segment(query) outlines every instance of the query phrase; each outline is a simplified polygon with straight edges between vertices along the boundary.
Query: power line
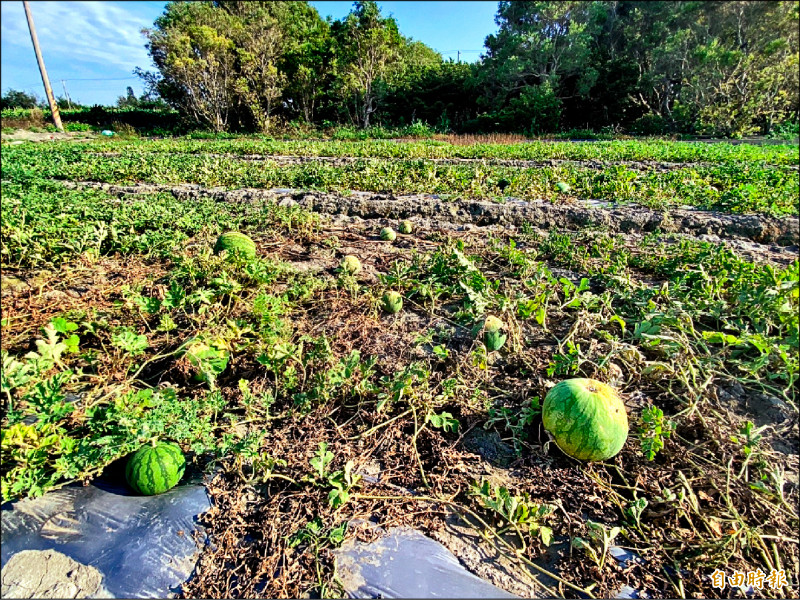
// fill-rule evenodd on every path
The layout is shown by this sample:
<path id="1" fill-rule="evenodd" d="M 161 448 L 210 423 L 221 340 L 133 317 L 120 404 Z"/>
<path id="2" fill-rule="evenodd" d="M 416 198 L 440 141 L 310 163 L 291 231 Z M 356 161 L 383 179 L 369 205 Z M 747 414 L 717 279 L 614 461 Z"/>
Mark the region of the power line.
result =
<path id="1" fill-rule="evenodd" d="M 139 79 L 136 77 L 131 77 L 127 78 L 91 78 L 79 79 L 59 78 L 60 81 L 65 81 L 69 82 L 74 81 L 116 81 L 135 80 Z M 27 82 L 23 83 L 17 83 L 14 85 L 21 87 L 37 87 L 41 85 L 41 81 L 38 81 L 34 83 Z"/>
<path id="2" fill-rule="evenodd" d="M 64 81 L 117 81 L 134 80 L 138 80 L 138 77 L 127 77 L 125 78 L 88 78 L 68 79 L 64 79 Z"/>

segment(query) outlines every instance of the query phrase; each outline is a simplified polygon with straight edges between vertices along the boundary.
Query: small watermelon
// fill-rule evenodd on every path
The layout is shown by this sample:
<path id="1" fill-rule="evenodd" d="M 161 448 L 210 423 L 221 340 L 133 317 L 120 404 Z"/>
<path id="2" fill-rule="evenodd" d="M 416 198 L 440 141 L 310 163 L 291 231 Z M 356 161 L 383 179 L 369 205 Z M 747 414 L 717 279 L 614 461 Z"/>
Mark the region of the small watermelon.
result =
<path id="1" fill-rule="evenodd" d="M 577 378 L 560 382 L 547 393 L 542 409 L 543 426 L 555 439 L 557 445 L 564 453 L 579 460 L 590 461 L 601 461 L 615 456 L 624 445 L 628 434 L 628 421 L 625 407 L 613 387 L 592 379 Z"/>
<path id="2" fill-rule="evenodd" d="M 342 271 L 352 275 L 354 275 L 361 271 L 362 266 L 359 260 L 356 256 L 350 255 L 346 255 L 343 259 L 340 265 Z"/>
<path id="3" fill-rule="evenodd" d="M 569 192 L 570 190 L 570 185 L 565 182 L 561 181 L 556 184 L 556 187 L 560 193 L 564 193 L 565 194 Z"/>
<path id="4" fill-rule="evenodd" d="M 399 233 L 407 235 L 412 233 L 413 229 L 413 225 L 411 221 L 407 220 L 404 220 L 399 223 L 398 229 Z"/>
<path id="5" fill-rule="evenodd" d="M 492 351 L 499 350 L 504 344 L 507 338 L 508 337 L 500 332 L 504 328 L 504 324 L 498 317 L 490 316 L 486 318 L 484 325 L 484 340 L 487 350 Z"/>
<path id="6" fill-rule="evenodd" d="M 214 253 L 218 254 L 224 250 L 230 252 L 235 250 L 239 251 L 242 255 L 248 258 L 254 258 L 256 255 L 256 246 L 253 240 L 241 232 L 232 231 L 223 234 L 219 237 L 214 247 Z"/>
<path id="7" fill-rule="evenodd" d="M 394 291 L 389 291 L 384 294 L 382 301 L 383 309 L 390 314 L 395 314 L 402 309 L 403 299 L 399 293 Z"/>
<path id="8" fill-rule="evenodd" d="M 154 445 L 148 444 L 139 449 L 127 462 L 126 471 L 126 479 L 129 485 L 137 492 L 143 495 L 153 495 L 162 493 L 174 487 L 183 476 L 185 468 L 185 458 L 180 448 L 177 444 L 169 442 L 160 442 Z"/>
<path id="9" fill-rule="evenodd" d="M 380 239 L 384 241 L 394 241 L 396 238 L 396 234 L 394 230 L 390 227 L 386 227 L 381 230 L 380 235 Z"/>

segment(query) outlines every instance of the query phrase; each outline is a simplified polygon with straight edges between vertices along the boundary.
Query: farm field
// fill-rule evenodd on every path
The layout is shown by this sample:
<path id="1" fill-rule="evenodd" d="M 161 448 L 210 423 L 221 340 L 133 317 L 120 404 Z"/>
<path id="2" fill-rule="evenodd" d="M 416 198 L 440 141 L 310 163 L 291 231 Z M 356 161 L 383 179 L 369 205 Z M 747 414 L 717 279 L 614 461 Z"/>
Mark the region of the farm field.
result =
<path id="1" fill-rule="evenodd" d="M 347 538 L 369 539 L 359 520 L 416 528 L 449 547 L 472 572 L 520 597 L 614 597 L 623 585 L 653 597 L 730 597 L 740 591 L 713 587 L 712 572 L 785 572 L 785 583 L 754 590 L 756 597 L 799 597 L 798 331 L 800 300 L 798 147 L 634 141 L 454 145 L 443 141 L 281 141 L 249 138 L 207 141 L 173 138 L 2 145 L 2 497 L 6 501 L 97 478 L 119 478 L 124 459 L 153 438 L 174 441 L 188 457 L 187 479 L 205 481 L 215 507 L 202 518 L 213 542 L 203 549 L 195 576 L 183 588 L 182 597 L 298 597 L 343 595 L 330 551 Z M 581 376 L 614 385 L 626 406 L 631 432 L 619 455 L 589 464 L 565 456 L 543 428 L 541 404 L 556 383 Z M 239 230 L 254 240 L 257 255 L 213 253 L 220 233 Z M 505 341 L 497 351 L 487 349 L 488 316 L 500 318 Z M 380 232 L 408 220 L 412 230 L 385 241 Z M 470 534 L 491 562 L 463 550 Z M 403 297 L 399 312 L 386 311 L 388 291 Z M 610 555 L 611 545 L 639 557 L 622 563 Z M 345 269 L 344 257 L 356 256 L 361 270 Z"/>

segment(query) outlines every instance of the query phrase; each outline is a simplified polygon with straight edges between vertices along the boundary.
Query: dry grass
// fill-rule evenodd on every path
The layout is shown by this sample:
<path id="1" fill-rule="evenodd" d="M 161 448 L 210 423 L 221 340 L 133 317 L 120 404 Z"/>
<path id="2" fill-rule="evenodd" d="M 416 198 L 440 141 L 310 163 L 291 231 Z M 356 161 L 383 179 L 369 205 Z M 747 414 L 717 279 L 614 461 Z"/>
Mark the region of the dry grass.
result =
<path id="1" fill-rule="evenodd" d="M 447 142 L 453 145 L 497 144 L 514 144 L 526 142 L 529 138 L 520 134 L 510 133 L 494 133 L 490 134 L 438 134 L 434 136 L 434 139 Z"/>

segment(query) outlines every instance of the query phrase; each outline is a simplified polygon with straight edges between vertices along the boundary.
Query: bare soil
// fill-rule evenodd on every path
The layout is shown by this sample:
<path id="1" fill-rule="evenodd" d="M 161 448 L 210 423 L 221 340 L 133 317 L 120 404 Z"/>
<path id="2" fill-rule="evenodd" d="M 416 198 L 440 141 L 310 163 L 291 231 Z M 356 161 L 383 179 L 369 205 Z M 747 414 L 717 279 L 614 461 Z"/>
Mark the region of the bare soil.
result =
<path id="1" fill-rule="evenodd" d="M 0 136 L 3 142 L 7 143 L 24 142 L 41 142 L 71 140 L 77 142 L 83 142 L 90 141 L 96 138 L 97 134 L 90 132 L 50 132 L 46 131 L 40 132 L 35 132 L 28 129 L 17 129 L 10 133 L 3 132 Z"/>
<path id="2" fill-rule="evenodd" d="M 355 192 L 348 195 L 297 190 L 269 190 L 250 188 L 227 190 L 190 184 L 174 185 L 140 184 L 125 186 L 93 182 L 64 182 L 64 186 L 98 189 L 119 195 L 167 192 L 180 199 L 207 197 L 229 202 L 249 202 L 265 199 L 287 204 L 293 203 L 315 212 L 353 216 L 367 219 L 420 217 L 434 222 L 478 225 L 521 226 L 525 224 L 536 229 L 562 231 L 593 228 L 614 233 L 680 233 L 695 236 L 712 236 L 721 239 L 747 240 L 763 244 L 782 246 L 797 246 L 800 241 L 800 224 L 797 217 L 775 217 L 763 215 L 740 215 L 684 209 L 657 211 L 634 205 L 612 205 L 596 202 L 592 204 L 575 200 L 569 203 L 557 204 L 545 201 L 526 201 L 509 199 L 504 203 L 476 200 L 443 199 L 435 195 L 402 195 Z"/>
<path id="3" fill-rule="evenodd" d="M 94 567 L 82 564 L 55 550 L 25 550 L 14 555 L 2 570 L 2 598 L 110 598 L 114 597 L 102 585 L 102 574 Z"/>

